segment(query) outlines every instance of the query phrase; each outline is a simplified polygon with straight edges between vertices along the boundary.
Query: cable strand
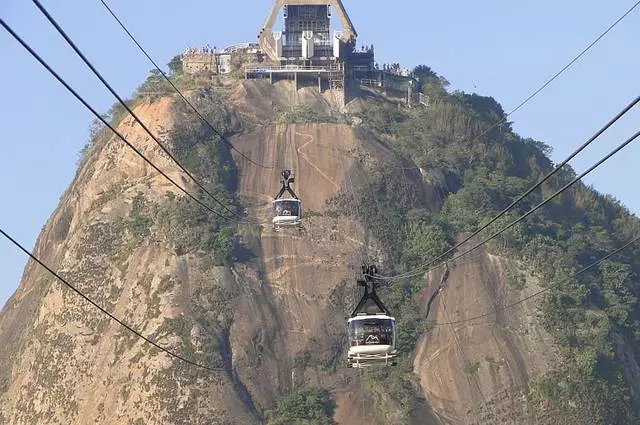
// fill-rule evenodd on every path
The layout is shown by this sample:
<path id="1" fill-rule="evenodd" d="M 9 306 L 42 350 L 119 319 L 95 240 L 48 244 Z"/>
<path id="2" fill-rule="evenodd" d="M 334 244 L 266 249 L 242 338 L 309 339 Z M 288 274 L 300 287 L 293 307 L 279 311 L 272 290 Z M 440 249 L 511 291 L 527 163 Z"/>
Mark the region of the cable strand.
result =
<path id="1" fill-rule="evenodd" d="M 226 204 L 219 200 L 183 166 L 167 148 L 150 130 L 134 112 L 106 80 L 76 45 L 42 4 L 37 0 L 32 0 L 41 12 L 64 39 L 67 43 L 89 68 L 109 91 L 127 111 L 151 138 L 161 149 L 189 178 L 208 196 L 225 210 L 234 216 L 238 213 L 230 209 Z"/>
<path id="2" fill-rule="evenodd" d="M 486 223 L 476 230 L 470 235 L 433 259 L 419 266 L 418 269 L 427 268 L 438 262 L 476 236 L 486 229 L 501 218 L 534 191 L 540 187 L 564 167 L 606 131 L 618 121 L 640 102 L 640 95 L 633 100 L 606 124 L 551 171 L 545 175 L 542 179 L 513 201 L 498 214 L 492 218 Z M 394 276 L 386 276 L 383 278 L 392 278 L 396 279 L 408 276 L 407 272 Z"/>
<path id="3" fill-rule="evenodd" d="M 53 70 L 51 66 L 34 51 L 6 22 L 0 17 L 0 25 L 24 48 L 62 85 L 99 120 L 141 158 L 149 165 L 188 197 L 219 218 L 228 221 L 237 221 L 232 218 L 219 213 L 199 199 L 193 195 L 164 172 L 134 146 L 103 117 L 58 74 Z"/>
<path id="4" fill-rule="evenodd" d="M 215 372 L 224 371 L 224 368 L 213 367 L 201 364 L 183 357 L 160 345 L 151 339 L 145 336 L 98 304 L 48 266 L 16 240 L 7 233 L 0 227 L 0 233 L 10 242 L 29 257 L 75 293 L 102 313 L 139 338 L 145 341 L 149 344 L 167 354 L 175 359 L 182 361 L 188 364 L 208 371 Z"/>
<path id="5" fill-rule="evenodd" d="M 144 55 L 160 73 L 182 99 L 196 114 L 224 143 L 239 154 L 249 162 L 259 167 L 267 169 L 271 169 L 276 168 L 273 166 L 269 166 L 256 162 L 239 150 L 218 130 L 212 125 L 176 86 L 169 77 L 158 65 L 141 45 L 115 13 L 104 0 L 99 0 L 114 19 Z"/>

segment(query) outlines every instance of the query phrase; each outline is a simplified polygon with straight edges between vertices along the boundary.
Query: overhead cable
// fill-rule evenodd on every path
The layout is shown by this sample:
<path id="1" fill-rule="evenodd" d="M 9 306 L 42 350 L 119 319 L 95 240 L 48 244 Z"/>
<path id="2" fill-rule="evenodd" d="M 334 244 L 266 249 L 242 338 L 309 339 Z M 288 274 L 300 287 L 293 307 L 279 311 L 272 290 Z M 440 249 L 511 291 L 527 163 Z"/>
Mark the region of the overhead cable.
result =
<path id="1" fill-rule="evenodd" d="M 267 169 L 273 169 L 275 166 L 267 166 L 257 162 L 246 155 L 235 147 L 220 131 L 216 129 L 176 86 L 169 76 L 164 72 L 141 45 L 115 13 L 104 0 L 100 0 L 101 3 L 129 37 L 144 55 L 160 73 L 164 78 L 182 99 L 196 114 L 223 142 L 249 162 L 259 167 Z"/>
<path id="2" fill-rule="evenodd" d="M 496 122 L 479 135 L 471 140 L 472 143 L 478 140 L 487 134 L 493 129 L 506 122 L 508 118 L 532 100 L 555 80 L 571 67 L 583 56 L 588 52 L 634 10 L 640 5 L 640 0 L 633 5 L 621 16 L 615 21 L 603 32 L 577 55 L 555 74 L 513 109 L 509 112 L 501 119 Z"/>
<path id="3" fill-rule="evenodd" d="M 59 75 L 55 72 L 47 62 L 43 59 L 14 31 L 4 20 L 0 18 L 0 25 L 10 34 L 56 79 L 79 101 L 100 121 L 114 133 L 120 139 L 140 157 L 148 164 L 188 197 L 213 214 L 221 219 L 229 221 L 240 222 L 232 217 L 225 216 L 216 211 L 211 207 L 193 195 L 164 172 L 150 160 L 139 150 L 134 146 L 103 117 Z"/>
<path id="4" fill-rule="evenodd" d="M 640 101 L 640 96 L 635 99 L 607 124 L 586 142 L 575 151 L 541 180 L 514 201 L 496 216 L 482 226 L 472 234 L 456 245 L 442 254 L 418 267 L 428 267 L 441 260 L 495 222 L 531 193 L 539 187 L 594 141 L 598 137 L 632 108 Z M 632 6 L 584 49 L 541 86 L 525 99 L 515 108 L 505 115 L 505 117 L 495 123 L 477 137 L 473 138 L 471 142 L 477 141 L 482 137 L 490 132 L 492 129 L 505 122 L 509 116 L 516 112 L 534 98 L 562 74 L 566 71 L 591 49 L 633 11 L 640 5 L 640 0 Z M 406 272 L 395 276 L 379 276 L 384 279 L 397 279 L 409 276 Z"/>
<path id="5" fill-rule="evenodd" d="M 42 13 L 75 52 L 91 70 L 118 101 L 161 149 L 187 175 L 203 192 L 224 209 L 235 216 L 236 212 L 230 209 L 226 204 L 219 200 L 182 165 L 140 119 L 123 99 L 118 94 L 106 80 L 80 50 L 66 33 L 38 0 L 33 0 L 34 3 Z"/>
<path id="6" fill-rule="evenodd" d="M 132 327 L 98 304 L 48 266 L 2 229 L 0 227 L 0 233 L 14 245 L 51 274 L 60 282 L 62 283 L 99 311 L 139 338 L 175 359 L 182 361 L 192 366 L 209 371 L 214 372 L 224 371 L 224 368 L 208 366 L 188 359 L 164 347 L 153 340 L 143 335 Z"/>
<path id="7" fill-rule="evenodd" d="M 431 260 L 417 267 L 418 268 L 425 268 L 437 263 L 453 252 L 501 218 L 534 191 L 540 187 L 578 155 L 640 102 L 640 96 L 638 96 L 626 106 L 614 117 L 583 144 L 570 154 L 567 158 L 557 165 L 539 181 L 512 202 L 499 213 L 460 242 Z M 392 277 L 395 279 L 408 276 L 406 272 Z M 391 278 L 389 275 L 384 278 Z"/>
<path id="8" fill-rule="evenodd" d="M 419 270 L 385 279 L 392 280 L 397 280 L 403 278 L 418 276 L 436 268 L 445 263 L 453 262 L 474 251 L 522 221 L 561 194 L 601 165 L 640 136 L 640 130 L 584 172 L 566 184 L 560 189 L 517 219 L 514 220 L 477 244 L 439 265 L 425 270 Z"/>

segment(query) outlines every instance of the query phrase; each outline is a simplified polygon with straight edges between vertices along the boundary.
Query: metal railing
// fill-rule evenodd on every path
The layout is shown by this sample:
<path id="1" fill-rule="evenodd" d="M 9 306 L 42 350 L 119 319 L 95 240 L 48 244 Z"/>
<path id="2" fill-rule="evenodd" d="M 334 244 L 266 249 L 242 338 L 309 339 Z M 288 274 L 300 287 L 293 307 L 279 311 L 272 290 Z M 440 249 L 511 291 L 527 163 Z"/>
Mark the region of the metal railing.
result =
<path id="1" fill-rule="evenodd" d="M 352 70 L 357 71 L 374 71 L 374 70 L 373 66 L 363 65 L 354 65 L 353 67 L 352 65 Z"/>
<path id="2" fill-rule="evenodd" d="M 374 87 L 380 87 L 382 86 L 382 82 L 378 80 L 372 79 L 360 79 L 360 84 L 362 85 Z"/>
<path id="3" fill-rule="evenodd" d="M 314 72 L 339 72 L 343 71 L 342 67 L 338 66 L 324 66 L 326 67 L 318 66 L 290 65 L 271 66 L 251 65 L 247 65 L 244 72 L 251 73 L 285 72 L 303 71 Z"/>

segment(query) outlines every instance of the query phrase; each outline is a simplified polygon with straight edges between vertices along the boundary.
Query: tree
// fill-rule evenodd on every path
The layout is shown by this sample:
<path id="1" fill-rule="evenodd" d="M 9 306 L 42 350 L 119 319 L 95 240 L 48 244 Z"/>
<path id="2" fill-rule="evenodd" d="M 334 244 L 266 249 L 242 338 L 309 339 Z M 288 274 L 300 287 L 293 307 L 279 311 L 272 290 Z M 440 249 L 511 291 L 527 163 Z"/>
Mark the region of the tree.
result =
<path id="1" fill-rule="evenodd" d="M 168 64 L 168 66 L 171 75 L 174 75 L 182 73 L 182 59 L 181 55 L 175 55 Z"/>
<path id="2" fill-rule="evenodd" d="M 413 72 L 413 76 L 419 81 L 420 89 L 423 93 L 431 92 L 435 90 L 428 90 L 431 88 L 437 88 L 443 90 L 451 84 L 445 78 L 440 76 L 435 72 L 428 66 L 424 65 L 419 65 L 414 68 Z"/>
<path id="3" fill-rule="evenodd" d="M 416 78 L 420 80 L 425 80 L 429 79 L 438 80 L 439 76 L 428 66 L 424 65 L 419 65 L 414 68 L 413 73 Z"/>
<path id="4" fill-rule="evenodd" d="M 415 267 L 424 261 L 425 258 L 432 258 L 438 255 L 449 247 L 445 231 L 440 227 L 436 225 L 431 225 L 421 222 L 417 223 L 410 223 L 407 227 L 406 244 L 404 248 L 403 259 L 406 264 L 412 267 Z"/>
<path id="5" fill-rule="evenodd" d="M 302 389 L 282 398 L 278 401 L 276 410 L 273 416 L 269 419 L 268 425 L 330 425 L 334 423 L 332 418 L 335 407 L 330 395 L 326 389 Z"/>
<path id="6" fill-rule="evenodd" d="M 616 321 L 619 325 L 626 326 L 630 324 L 628 320 L 637 304 L 637 299 L 630 290 L 631 286 L 632 271 L 630 265 L 611 261 L 604 261 L 600 265 L 603 281 L 602 295 L 606 303 L 606 311 L 610 317 Z"/>

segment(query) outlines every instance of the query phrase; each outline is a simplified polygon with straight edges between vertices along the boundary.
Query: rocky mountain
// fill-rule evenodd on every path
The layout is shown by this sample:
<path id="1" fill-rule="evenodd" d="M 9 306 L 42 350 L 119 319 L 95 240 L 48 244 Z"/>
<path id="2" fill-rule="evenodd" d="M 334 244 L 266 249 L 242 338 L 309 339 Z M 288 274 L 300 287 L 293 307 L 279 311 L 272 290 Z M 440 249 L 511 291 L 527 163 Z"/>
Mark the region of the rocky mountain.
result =
<path id="1" fill-rule="evenodd" d="M 361 372 L 345 368 L 345 318 L 359 297 L 354 278 L 362 260 L 376 261 L 387 275 L 412 269 L 443 251 L 552 168 L 544 144 L 516 136 L 507 125 L 478 138 L 503 111 L 491 98 L 448 92 L 434 73 L 421 89 L 434 101 L 427 107 L 405 109 L 375 90 L 364 90 L 359 98 L 340 110 L 329 92 L 264 81 L 200 81 L 188 94 L 202 113 L 245 155 L 230 149 L 174 95 L 133 96 L 134 111 L 225 207 L 214 205 L 129 116 L 116 107 L 110 115 L 118 130 L 162 170 L 224 215 L 229 210 L 245 218 L 241 223 L 225 220 L 189 200 L 106 129 L 96 126 L 74 179 L 38 238 L 34 253 L 99 304 L 159 344 L 214 371 L 198 368 L 164 354 L 107 318 L 30 261 L 20 285 L 0 315 L 0 424 L 201 424 L 316 423 L 356 424 L 569 424 L 632 423 L 638 403 L 637 247 L 578 280 L 565 278 L 639 229 L 638 221 L 614 201 L 582 186 L 521 226 L 469 256 L 416 277 L 392 282 L 380 293 L 398 319 L 401 360 L 396 368 Z M 303 229 L 274 232 L 270 226 L 271 203 L 283 167 L 293 168 L 305 212 Z M 572 175 L 569 170 L 531 196 L 539 200 Z M 503 309 L 547 287 L 548 293 Z"/>

